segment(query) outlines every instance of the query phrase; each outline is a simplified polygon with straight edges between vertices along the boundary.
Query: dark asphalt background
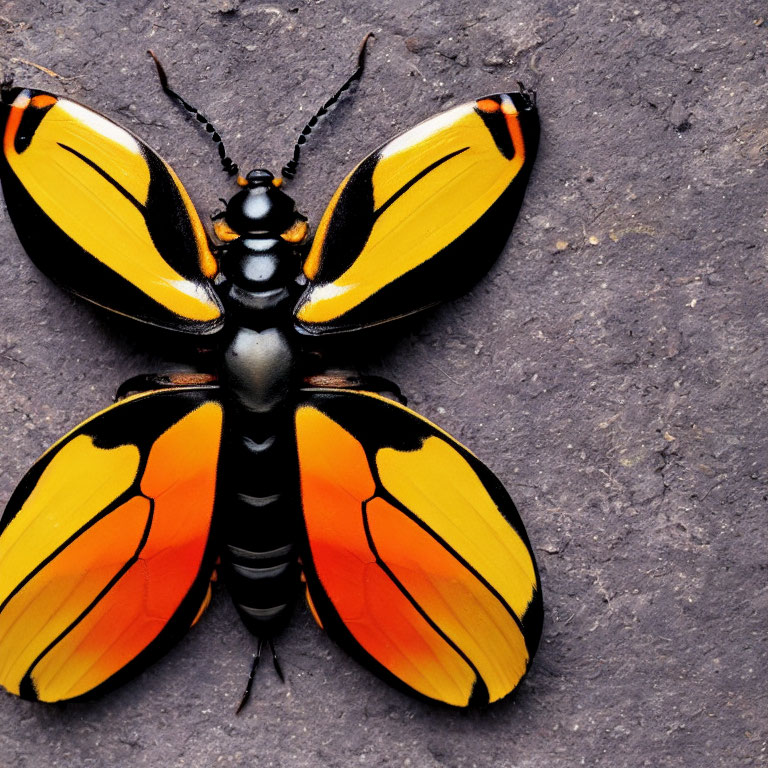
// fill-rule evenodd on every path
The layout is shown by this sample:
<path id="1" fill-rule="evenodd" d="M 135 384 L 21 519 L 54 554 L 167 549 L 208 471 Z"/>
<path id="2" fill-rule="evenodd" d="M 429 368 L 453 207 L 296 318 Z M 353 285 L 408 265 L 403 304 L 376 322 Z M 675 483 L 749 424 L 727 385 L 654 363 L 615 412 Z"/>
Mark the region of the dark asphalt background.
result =
<path id="1" fill-rule="evenodd" d="M 379 681 L 333 646 L 302 607 L 278 644 L 289 682 L 282 686 L 268 666 L 261 670 L 252 702 L 240 717 L 234 715 L 254 646 L 222 591 L 204 620 L 169 655 L 132 682 L 95 702 L 51 708 L 0 694 L 0 767 L 85 766 L 211 767 L 224 766 L 414 766 L 419 768 L 624 766 L 752 766 L 767 762 L 766 563 L 766 214 L 768 5 L 755 0 L 737 3 L 516 0 L 407 2 L 308 0 L 263 4 L 234 0 L 98 2 L 5 0 L 0 7 L 1 68 L 25 84 L 56 91 L 86 103 L 141 135 L 174 166 L 202 213 L 233 192 L 205 136 L 163 97 L 145 50 L 151 46 L 166 64 L 173 84 L 216 121 L 236 161 L 279 169 L 308 115 L 345 79 L 364 33 L 376 32 L 362 86 L 315 136 L 290 192 L 315 224 L 336 185 L 356 161 L 389 137 L 442 109 L 522 82 L 538 91 L 543 141 L 520 218 L 503 255 L 480 286 L 411 326 L 396 343 L 367 350 L 365 368 L 398 381 L 415 408 L 467 444 L 499 475 L 519 505 L 541 568 L 546 612 L 542 644 L 530 674 L 513 699 L 479 713 L 459 714 L 413 701 Z M 186 359 L 186 351 L 164 337 L 146 336 L 67 297 L 31 267 L 0 207 L 0 415 L 3 503 L 40 452 L 79 421 L 108 404 L 119 382 L 136 373 L 169 369 Z M 55 70 L 53 80 L 21 59 Z"/>

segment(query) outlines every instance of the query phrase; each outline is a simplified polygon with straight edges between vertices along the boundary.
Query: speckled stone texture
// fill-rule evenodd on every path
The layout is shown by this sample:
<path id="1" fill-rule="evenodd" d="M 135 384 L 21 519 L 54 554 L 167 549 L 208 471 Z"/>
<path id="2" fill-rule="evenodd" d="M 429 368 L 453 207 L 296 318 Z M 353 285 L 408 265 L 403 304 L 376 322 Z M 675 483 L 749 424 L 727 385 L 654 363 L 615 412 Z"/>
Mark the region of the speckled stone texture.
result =
<path id="1" fill-rule="evenodd" d="M 0 694 L 0 767 L 161 766 L 165 768 L 367 766 L 535 768 L 764 765 L 768 706 L 766 538 L 766 214 L 768 6 L 755 0 L 734 3 L 520 0 L 404 2 L 325 0 L 260 3 L 232 0 L 93 2 L 4 0 L 0 9 L 1 67 L 20 83 L 52 90 L 86 103 L 140 134 L 175 167 L 202 213 L 233 192 L 207 140 L 161 93 L 146 48 L 161 56 L 176 87 L 217 122 L 234 158 L 247 166 L 280 168 L 306 118 L 348 74 L 363 34 L 376 32 L 364 81 L 316 135 L 290 192 L 315 224 L 336 185 L 356 161 L 389 137 L 439 110 L 522 82 L 538 91 L 543 140 L 520 219 L 500 261 L 470 294 L 427 315 L 394 342 L 365 351 L 363 366 L 398 381 L 414 407 L 469 446 L 499 475 L 519 505 L 541 567 L 546 611 L 542 644 L 530 674 L 513 698 L 484 712 L 455 713 L 413 701 L 374 678 L 330 643 L 302 607 L 277 645 L 289 680 L 282 686 L 267 664 L 261 671 L 250 707 L 235 717 L 253 646 L 223 591 L 203 621 L 169 655 L 132 682 L 95 702 L 50 708 Z M 1 503 L 41 451 L 80 420 L 109 403 L 117 384 L 133 374 L 170 368 L 191 359 L 191 351 L 161 335 L 143 334 L 70 298 L 42 277 L 26 259 L 3 206 L 0 305 L 0 432 L 2 439 Z M 51 68 L 54 79 L 23 61 Z"/>

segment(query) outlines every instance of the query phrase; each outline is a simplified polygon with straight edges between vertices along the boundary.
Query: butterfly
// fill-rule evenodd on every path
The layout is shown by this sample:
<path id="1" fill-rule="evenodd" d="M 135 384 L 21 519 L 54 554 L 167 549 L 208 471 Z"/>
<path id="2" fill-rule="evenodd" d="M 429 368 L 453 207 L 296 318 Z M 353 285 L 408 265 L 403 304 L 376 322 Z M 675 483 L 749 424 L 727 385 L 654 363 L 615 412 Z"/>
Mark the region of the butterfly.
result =
<path id="1" fill-rule="evenodd" d="M 396 388 L 376 378 L 315 371 L 307 351 L 318 338 L 357 332 L 410 315 L 464 292 L 486 272 L 503 248 L 519 210 L 538 144 L 536 99 L 524 89 L 482 97 L 437 115 L 385 143 L 354 168 L 336 190 L 311 239 L 307 222 L 285 191 L 312 125 L 362 71 L 362 49 L 356 72 L 306 126 L 280 178 L 261 168 L 241 176 L 211 123 L 170 88 L 158 62 L 162 87 L 201 121 L 218 145 L 223 166 L 240 186 L 214 220 L 215 238 L 209 235 L 175 171 L 138 137 L 90 108 L 42 90 L 6 88 L 0 114 L 0 179 L 8 212 L 29 258 L 54 281 L 87 301 L 146 324 L 199 338 L 215 350 L 215 372 L 135 377 L 120 388 L 117 402 L 78 425 L 46 451 L 22 479 L 0 519 L 0 685 L 27 699 L 52 702 L 89 697 L 114 687 L 159 657 L 199 620 L 211 598 L 211 581 L 220 574 L 243 621 L 262 646 L 280 632 L 302 590 L 319 625 L 354 658 L 391 684 L 415 696 L 460 708 L 497 701 L 512 692 L 529 669 L 542 630 L 541 585 L 532 549 L 519 514 L 502 484 L 484 464 L 451 436 L 398 401 Z"/>

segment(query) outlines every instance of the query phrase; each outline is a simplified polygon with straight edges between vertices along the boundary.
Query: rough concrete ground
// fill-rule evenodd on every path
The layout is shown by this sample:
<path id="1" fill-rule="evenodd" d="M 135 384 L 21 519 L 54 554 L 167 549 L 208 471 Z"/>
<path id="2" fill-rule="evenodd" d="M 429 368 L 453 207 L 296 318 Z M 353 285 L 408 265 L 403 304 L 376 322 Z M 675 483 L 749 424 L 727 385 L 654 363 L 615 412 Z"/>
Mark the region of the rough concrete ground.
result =
<path id="1" fill-rule="evenodd" d="M 279 643 L 288 685 L 263 668 L 250 708 L 234 716 L 253 646 L 223 593 L 202 623 L 168 656 L 125 687 L 92 703 L 47 707 L 0 695 L 0 767 L 35 766 L 418 766 L 422 768 L 613 766 L 748 766 L 766 763 L 766 493 L 766 213 L 768 5 L 752 0 L 736 3 L 522 0 L 403 2 L 327 0 L 257 3 L 234 0 L 97 2 L 4 0 L 0 13 L 1 66 L 20 82 L 64 93 L 111 116 L 147 139 L 176 169 L 202 212 L 232 193 L 208 143 L 162 96 L 144 49 L 152 47 L 166 64 L 174 84 L 217 122 L 236 160 L 279 168 L 306 116 L 345 77 L 364 32 L 376 32 L 366 76 L 354 100 L 343 105 L 313 141 L 291 193 L 315 222 L 346 170 L 381 141 L 441 109 L 522 82 L 538 91 L 544 137 L 522 214 L 500 262 L 471 294 L 430 314 L 381 355 L 368 353 L 367 368 L 398 381 L 414 406 L 472 448 L 502 479 L 519 505 L 541 566 L 546 610 L 543 641 L 530 675 L 512 700 L 481 713 L 457 714 L 412 701 L 371 676 L 330 643 L 301 609 Z M 41 277 L 24 256 L 3 207 L 0 302 L 0 423 L 3 465 L 0 498 L 3 503 L 39 453 L 73 425 L 108 403 L 118 383 L 134 373 L 166 369 L 183 356 L 173 343 L 143 336 L 69 298 Z M 55 81 L 19 60 L 42 64 L 60 75 Z"/>

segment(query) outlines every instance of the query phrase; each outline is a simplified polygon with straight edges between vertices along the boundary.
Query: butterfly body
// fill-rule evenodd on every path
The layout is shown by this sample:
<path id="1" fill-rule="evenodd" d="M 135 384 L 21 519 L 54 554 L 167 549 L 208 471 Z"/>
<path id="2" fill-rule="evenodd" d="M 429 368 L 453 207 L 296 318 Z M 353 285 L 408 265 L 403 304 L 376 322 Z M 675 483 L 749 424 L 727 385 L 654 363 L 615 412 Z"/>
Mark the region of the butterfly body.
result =
<path id="1" fill-rule="evenodd" d="M 51 447 L 24 476 L 0 519 L 0 685 L 18 696 L 52 702 L 91 696 L 119 684 L 157 658 L 198 621 L 208 604 L 217 563 L 245 625 L 258 637 L 270 638 L 287 620 L 303 577 L 310 609 L 325 632 L 371 671 L 410 694 L 457 707 L 495 702 L 513 691 L 529 669 L 542 630 L 542 592 L 532 548 L 513 502 L 496 476 L 465 447 L 419 415 L 381 395 L 373 379 L 306 378 L 303 350 L 320 336 L 361 330 L 421 311 L 468 288 L 489 268 L 504 246 L 520 207 L 539 140 L 535 101 L 527 91 L 496 94 L 455 107 L 392 139 L 362 161 L 338 187 L 309 247 L 306 221 L 269 172 L 251 171 L 213 225 L 219 242 L 213 244 L 174 170 L 135 135 L 86 107 L 43 91 L 16 88 L 4 93 L 0 116 L 0 179 L 10 216 L 25 248 L 39 269 L 82 298 L 143 323 L 206 339 L 218 354 L 216 374 L 151 376 L 124 383 L 117 403 L 83 422 Z"/>
<path id="2" fill-rule="evenodd" d="M 273 184 L 273 175 L 263 169 L 247 174 L 247 187 L 230 201 L 222 222 L 239 237 L 221 249 L 222 281 L 218 287 L 226 318 L 220 348 L 220 375 L 225 386 L 225 437 L 222 449 L 222 492 L 219 496 L 222 566 L 231 596 L 245 625 L 259 637 L 271 637 L 288 618 L 300 585 L 297 557 L 297 531 L 300 523 L 295 444 L 293 438 L 291 402 L 298 374 L 297 353 L 292 313 L 298 289 L 296 278 L 301 266 L 297 246 L 282 239 L 281 235 L 304 220 L 295 211 L 293 200 Z"/>

